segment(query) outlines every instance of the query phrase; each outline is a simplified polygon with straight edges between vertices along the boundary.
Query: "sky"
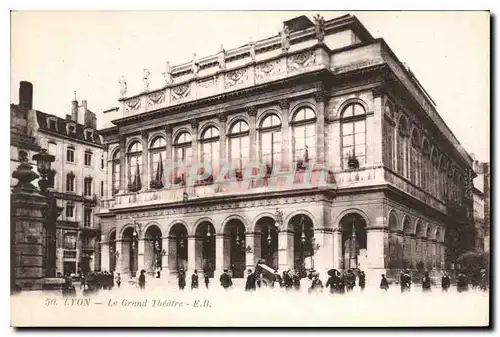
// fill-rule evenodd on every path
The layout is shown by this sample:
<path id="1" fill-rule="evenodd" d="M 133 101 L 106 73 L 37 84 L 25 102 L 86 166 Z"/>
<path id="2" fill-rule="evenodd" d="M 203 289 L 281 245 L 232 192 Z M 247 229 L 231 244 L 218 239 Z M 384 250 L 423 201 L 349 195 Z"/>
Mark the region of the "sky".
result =
<path id="1" fill-rule="evenodd" d="M 78 11 L 41 12 L 27 11 L 11 13 L 11 103 L 18 103 L 18 83 L 24 79 L 34 84 L 34 108 L 63 117 L 70 112 L 75 90 L 78 101 L 87 100 L 89 109 L 96 113 L 99 127 L 120 116 L 102 113 L 102 111 L 118 105 L 119 79 L 123 74 L 127 80 L 129 94 L 139 93 L 142 85 L 141 79 L 144 67 L 150 70 L 150 88 L 163 87 L 162 71 L 166 60 L 173 65 L 190 61 L 194 51 L 200 58 L 217 53 L 222 43 L 226 50 L 242 46 L 252 39 L 257 40 L 276 35 L 282 27 L 282 22 L 295 16 L 306 15 L 311 18 L 319 12 L 327 20 L 349 13 L 356 15 L 375 38 L 382 37 L 402 62 L 406 63 L 435 102 L 439 113 L 465 149 L 481 161 L 489 161 L 490 123 L 490 53 L 489 14 L 485 12 L 327 12 L 288 11 L 262 12 L 257 11 L 237 12 L 126 11 L 104 12 Z"/>

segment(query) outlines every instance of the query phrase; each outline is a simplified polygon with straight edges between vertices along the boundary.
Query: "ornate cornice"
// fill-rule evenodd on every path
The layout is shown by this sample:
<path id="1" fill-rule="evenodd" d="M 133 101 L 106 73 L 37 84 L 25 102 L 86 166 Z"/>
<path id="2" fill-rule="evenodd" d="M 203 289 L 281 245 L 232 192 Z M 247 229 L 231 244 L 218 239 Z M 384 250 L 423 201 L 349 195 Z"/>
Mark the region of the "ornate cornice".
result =
<path id="1" fill-rule="evenodd" d="M 314 93 L 314 98 L 317 103 L 323 102 L 324 103 L 329 97 L 330 93 L 329 91 L 325 89 L 322 89 Z"/>

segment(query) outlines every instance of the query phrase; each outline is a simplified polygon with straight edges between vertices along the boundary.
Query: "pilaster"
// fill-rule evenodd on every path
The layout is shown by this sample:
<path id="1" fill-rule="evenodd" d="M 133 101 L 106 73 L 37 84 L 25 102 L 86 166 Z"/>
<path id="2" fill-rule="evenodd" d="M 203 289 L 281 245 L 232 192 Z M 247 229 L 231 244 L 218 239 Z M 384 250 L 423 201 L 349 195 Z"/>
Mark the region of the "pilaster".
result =
<path id="1" fill-rule="evenodd" d="M 316 125 L 316 162 L 321 164 L 325 163 L 325 101 L 329 94 L 326 90 L 321 90 L 315 93 L 316 107 L 316 118 L 317 116 Z"/>
<path id="2" fill-rule="evenodd" d="M 281 271 L 293 269 L 294 265 L 294 249 L 293 232 L 286 230 L 280 230 L 278 234 L 278 269 Z"/>
<path id="3" fill-rule="evenodd" d="M 144 131 L 141 133 L 142 145 L 142 178 L 141 176 L 142 183 L 141 190 L 144 191 L 148 189 L 149 189 L 150 174 L 149 173 L 149 152 L 148 147 L 149 135 L 148 131 Z"/>
<path id="4" fill-rule="evenodd" d="M 289 159 L 290 155 L 290 133 L 289 122 L 290 118 L 289 113 L 290 103 L 290 99 L 286 98 L 279 101 L 278 103 L 281 109 L 282 117 L 283 115 L 282 122 L 282 151 L 281 166 L 287 169 L 290 167 L 290 163 Z"/>

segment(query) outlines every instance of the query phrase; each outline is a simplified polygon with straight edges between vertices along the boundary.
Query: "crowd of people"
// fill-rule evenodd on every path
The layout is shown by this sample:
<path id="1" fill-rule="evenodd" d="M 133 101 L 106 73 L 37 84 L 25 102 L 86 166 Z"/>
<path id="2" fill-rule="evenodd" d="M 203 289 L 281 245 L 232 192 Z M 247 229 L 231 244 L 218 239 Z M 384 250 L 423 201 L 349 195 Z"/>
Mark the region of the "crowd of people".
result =
<path id="1" fill-rule="evenodd" d="M 245 291 L 254 291 L 262 287 L 271 288 L 277 287 L 283 288 L 287 291 L 299 291 L 304 284 L 301 280 L 306 279 L 307 289 L 309 293 L 321 291 L 325 288 L 329 288 L 330 293 L 342 294 L 346 292 L 350 292 L 357 286 L 363 291 L 366 285 L 366 277 L 364 271 L 357 269 L 350 269 L 343 271 L 331 269 L 327 272 L 328 276 L 325 284 L 321 281 L 319 272 L 312 270 L 306 273 L 294 270 L 286 270 L 279 274 L 276 270 L 271 274 L 258 266 L 254 270 L 248 269 L 246 273 Z M 121 273 L 112 273 L 105 271 L 97 271 L 84 274 L 79 273 L 76 278 L 80 280 L 80 287 L 85 295 L 93 294 L 101 290 L 110 290 L 121 285 Z M 471 282 L 471 277 L 464 271 L 459 271 L 455 278 L 457 290 L 461 292 L 469 290 L 469 286 L 483 290 L 488 290 L 488 277 L 484 268 L 478 277 L 474 277 L 475 282 Z M 400 272 L 399 279 L 389 282 L 385 275 L 381 275 L 379 288 L 387 291 L 392 283 L 398 284 L 402 292 L 410 291 L 413 282 L 411 272 L 407 269 Z M 199 274 L 195 269 L 190 277 L 190 288 L 194 290 L 200 288 L 200 276 L 206 288 L 210 287 L 211 280 L 209 272 L 205 271 Z M 220 286 L 224 289 L 229 289 L 233 287 L 233 279 L 226 268 L 218 279 Z M 418 282 L 424 292 L 432 291 L 432 281 L 429 273 L 425 272 Z M 63 295 L 68 296 L 76 296 L 76 291 L 71 277 L 67 276 L 63 288 Z M 452 281 L 448 273 L 443 272 L 441 279 L 441 289 L 446 292 L 452 286 Z M 141 270 L 139 275 L 133 282 L 141 289 L 146 289 L 146 270 Z M 187 285 L 185 270 L 179 270 L 177 274 L 178 288 L 183 291 Z"/>

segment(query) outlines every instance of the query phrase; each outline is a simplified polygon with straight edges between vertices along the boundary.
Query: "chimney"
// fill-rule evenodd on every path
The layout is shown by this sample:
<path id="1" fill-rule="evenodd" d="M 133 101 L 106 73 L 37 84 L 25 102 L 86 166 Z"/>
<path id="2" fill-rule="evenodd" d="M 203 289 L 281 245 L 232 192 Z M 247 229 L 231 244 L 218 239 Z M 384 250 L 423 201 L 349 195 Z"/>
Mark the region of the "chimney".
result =
<path id="1" fill-rule="evenodd" d="M 75 100 L 72 101 L 71 115 L 71 119 L 76 123 L 78 123 L 78 102 L 75 96 Z"/>
<path id="2" fill-rule="evenodd" d="M 95 114 L 93 114 L 92 119 L 91 126 L 93 129 L 97 129 L 97 119 Z"/>
<path id="3" fill-rule="evenodd" d="M 31 110 L 33 107 L 33 84 L 27 81 L 22 81 L 20 82 L 19 93 L 19 105 L 21 109 Z"/>

